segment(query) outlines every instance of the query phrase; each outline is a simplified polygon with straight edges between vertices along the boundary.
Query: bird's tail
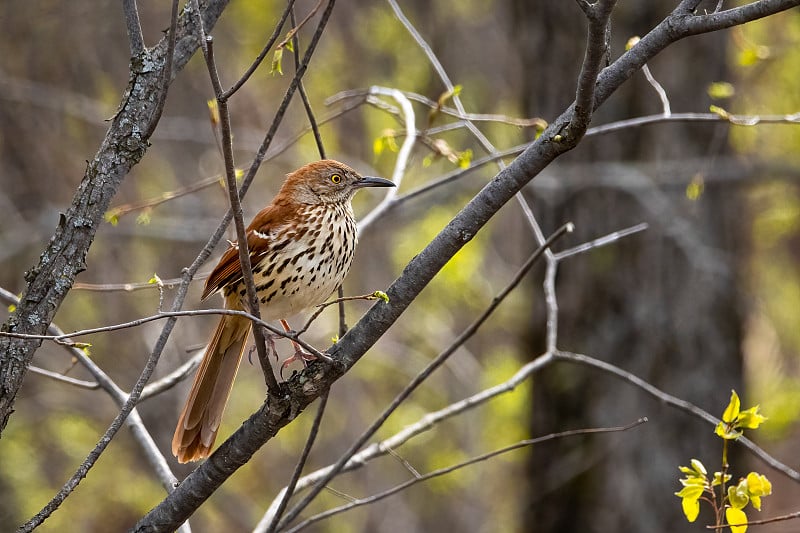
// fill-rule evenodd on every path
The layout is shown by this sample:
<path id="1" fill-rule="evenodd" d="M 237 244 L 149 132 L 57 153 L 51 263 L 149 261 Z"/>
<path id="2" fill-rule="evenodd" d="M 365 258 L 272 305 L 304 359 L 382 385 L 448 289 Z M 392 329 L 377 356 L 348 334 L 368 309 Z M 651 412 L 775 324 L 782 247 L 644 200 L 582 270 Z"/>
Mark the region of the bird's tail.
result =
<path id="1" fill-rule="evenodd" d="M 246 341 L 252 325 L 250 320 L 241 316 L 223 315 L 220 320 L 216 330 L 208 346 L 194 379 L 191 390 L 179 419 L 172 442 L 172 451 L 181 463 L 199 460 L 210 455 L 243 353 Z"/>

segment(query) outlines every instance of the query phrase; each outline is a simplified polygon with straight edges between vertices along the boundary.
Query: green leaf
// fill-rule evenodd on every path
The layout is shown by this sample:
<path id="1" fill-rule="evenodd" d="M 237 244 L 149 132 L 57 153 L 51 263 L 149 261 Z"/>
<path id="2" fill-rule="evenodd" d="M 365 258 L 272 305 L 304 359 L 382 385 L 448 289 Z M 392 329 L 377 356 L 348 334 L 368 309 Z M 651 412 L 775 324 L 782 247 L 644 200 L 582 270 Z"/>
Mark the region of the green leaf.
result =
<path id="1" fill-rule="evenodd" d="M 740 410 L 740 400 L 737 393 L 733 389 L 731 392 L 731 398 L 729 403 L 722 415 L 722 421 L 729 424 L 734 422 L 739 414 Z"/>
<path id="2" fill-rule="evenodd" d="M 16 305 L 14 304 L 10 304 L 8 307 L 8 311 L 9 313 L 13 313 L 16 309 Z"/>
<path id="3" fill-rule="evenodd" d="M 283 48 L 279 48 L 275 50 L 273 57 L 270 73 L 274 75 L 275 73 L 283 75 L 282 68 L 282 62 Z"/>
<path id="4" fill-rule="evenodd" d="M 207 102 L 207 106 L 209 111 L 209 115 L 212 125 L 216 126 L 220 122 L 220 118 L 218 102 L 216 99 L 208 99 Z"/>
<path id="5" fill-rule="evenodd" d="M 384 292 L 379 290 L 375 290 L 372 295 L 376 298 L 377 298 L 387 303 L 389 302 L 389 298 L 387 294 Z"/>
<path id="6" fill-rule="evenodd" d="M 115 208 L 104 213 L 104 217 L 105 221 L 109 223 L 113 226 L 117 225 L 119 221 L 119 217 L 118 212 Z"/>
<path id="7" fill-rule="evenodd" d="M 713 99 L 723 99 L 732 97 L 735 93 L 735 88 L 731 83 L 727 82 L 712 82 L 707 88 L 707 94 Z"/>
<path id="8" fill-rule="evenodd" d="M 718 106 L 712 105 L 709 108 L 710 112 L 715 114 L 719 116 L 723 119 L 728 120 L 730 117 L 729 113 L 723 108 Z"/>
<path id="9" fill-rule="evenodd" d="M 747 515 L 741 510 L 736 508 L 730 507 L 726 509 L 725 516 L 732 533 L 744 533 L 747 529 L 747 525 L 735 525 L 738 524 L 745 524 L 747 521 Z"/>
<path id="10" fill-rule="evenodd" d="M 331 340 L 332 344 L 336 344 L 339 340 L 339 336 L 337 335 L 335 335 L 331 337 Z"/>
<path id="11" fill-rule="evenodd" d="M 150 210 L 146 209 L 139 214 L 136 219 L 136 223 L 140 225 L 148 225 L 151 221 Z"/>
<path id="12" fill-rule="evenodd" d="M 151 284 L 160 285 L 163 283 L 161 279 L 157 274 L 158 273 L 154 273 L 152 277 L 148 280 L 148 284 Z"/>

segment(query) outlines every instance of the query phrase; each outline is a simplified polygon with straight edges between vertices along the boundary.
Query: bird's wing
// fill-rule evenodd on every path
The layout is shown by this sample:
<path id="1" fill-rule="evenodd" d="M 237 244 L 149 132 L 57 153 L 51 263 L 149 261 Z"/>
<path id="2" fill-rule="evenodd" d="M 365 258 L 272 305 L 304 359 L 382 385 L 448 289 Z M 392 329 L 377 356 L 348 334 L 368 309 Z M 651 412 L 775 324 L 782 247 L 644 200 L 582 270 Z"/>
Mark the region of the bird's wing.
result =
<path id="1" fill-rule="evenodd" d="M 284 219 L 281 213 L 283 207 L 272 204 L 266 207 L 256 215 L 247 229 L 247 240 L 251 266 L 255 268 L 260 259 L 274 246 L 278 231 L 283 225 L 280 221 Z M 227 286 L 240 281 L 243 277 L 239 254 L 238 245 L 234 242 L 222 256 L 207 280 L 202 297 L 204 299 Z"/>

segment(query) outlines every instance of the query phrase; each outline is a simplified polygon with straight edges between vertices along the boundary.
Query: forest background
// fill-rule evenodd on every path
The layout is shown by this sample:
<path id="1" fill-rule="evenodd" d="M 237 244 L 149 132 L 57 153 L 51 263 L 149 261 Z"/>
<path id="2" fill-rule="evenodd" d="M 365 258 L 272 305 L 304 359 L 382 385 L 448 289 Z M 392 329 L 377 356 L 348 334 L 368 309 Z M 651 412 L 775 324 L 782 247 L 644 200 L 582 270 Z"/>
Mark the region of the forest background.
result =
<path id="1" fill-rule="evenodd" d="M 747 24 L 679 40 L 651 59 L 598 108 L 581 143 L 544 169 L 456 254 L 358 364 L 332 386 L 306 473 L 334 463 L 414 376 L 483 313 L 533 251 L 567 222 L 575 224 L 468 340 L 399 407 L 370 442 L 389 438 L 426 416 L 527 372 L 498 396 L 437 423 L 398 449 L 335 479 L 307 510 L 308 515 L 379 492 L 411 478 L 529 438 L 576 429 L 621 427 L 647 417 L 648 422 L 620 432 L 566 436 L 503 454 L 313 525 L 314 531 L 531 531 L 675 531 L 712 522 L 707 510 L 689 527 L 674 492 L 680 490 L 678 468 L 694 457 L 718 466 L 721 448 L 712 423 L 643 390 L 633 377 L 719 417 L 733 388 L 770 418 L 752 437 L 771 456 L 797 470 L 800 405 L 800 191 L 797 187 L 800 96 L 800 14 L 796 8 Z M 405 164 L 396 201 L 382 205 L 379 193 L 361 193 L 354 205 L 359 218 L 379 209 L 363 230 L 354 268 L 343 286 L 346 296 L 386 290 L 404 268 L 499 171 L 561 115 L 574 99 L 586 48 L 587 18 L 579 2 L 465 0 L 336 3 L 302 80 L 327 154 L 365 173 L 397 179 L 399 161 Z M 0 279 L 5 322 L 70 203 L 131 82 L 131 43 L 120 3 L 7 0 L 0 5 Z M 219 130 L 209 119 L 208 101 L 215 97 L 201 52 L 175 75 L 145 155 L 118 187 L 80 273 L 52 322 L 65 332 L 123 323 L 170 308 L 183 272 L 205 246 L 228 208 Z M 77 348 L 124 391 L 131 390 L 162 333 L 163 320 L 72 339 L 86 344 L 68 348 L 45 340 L 32 365 L 81 381 L 76 384 L 28 371 L 0 440 L 0 524 L 20 525 L 40 511 L 74 473 L 121 408 L 104 387 L 85 388 L 98 378 L 74 357 Z M 125 427 L 115 437 L 86 478 L 39 530 L 114 531 L 131 527 L 167 494 L 136 431 Z M 288 481 L 314 421 L 315 403 L 210 496 L 189 521 L 195 531 L 252 531 Z M 278 74 L 273 51 L 229 102 L 235 159 L 242 169 L 254 158 L 296 71 L 292 48 L 285 46 Z M 228 4 L 212 29 L 216 65 L 227 88 L 247 70 L 275 28 L 287 2 L 238 2 Z M 245 222 L 272 197 L 287 172 L 320 156 L 302 99 L 294 96 L 243 202 Z M 182 480 L 194 466 L 176 464 L 168 447 L 187 384 L 183 378 L 137 406 L 137 416 L 173 475 Z M 634 36 L 645 36 L 683 1 L 621 2 L 612 9 L 608 58 L 615 62 Z M 734 444 L 730 462 L 737 476 L 758 469 L 774 483 L 759 518 L 800 511 L 800 481 Z M 194 316 L 178 319 L 151 381 L 175 375 L 206 341 L 216 317 Z M 241 369 L 221 434 L 226 438 L 264 402 L 264 379 L 255 356 Z M 153 46 L 169 32 L 170 3 L 141 0 L 137 5 L 145 45 Z M 302 58 L 329 4 L 296 1 L 296 23 L 313 14 L 298 33 L 297 50 Z M 337 312 L 330 307 L 302 338 L 322 350 L 338 332 Z M 207 262 L 187 293 L 185 310 L 222 306 L 220 301 L 199 302 Z M 349 326 L 374 303 L 354 300 L 345 304 Z M 766 531 L 795 531 L 797 520 L 764 526 Z M 616 375 L 595 363 L 604 361 L 630 374 Z M 402 149 L 411 128 L 416 132 L 410 153 Z M 713 11 L 718 2 L 703 2 L 696 12 Z M 574 246 L 595 241 L 589 249 L 569 255 Z M 419 37 L 397 16 L 400 7 Z M 434 68 L 438 61 L 457 90 Z"/>

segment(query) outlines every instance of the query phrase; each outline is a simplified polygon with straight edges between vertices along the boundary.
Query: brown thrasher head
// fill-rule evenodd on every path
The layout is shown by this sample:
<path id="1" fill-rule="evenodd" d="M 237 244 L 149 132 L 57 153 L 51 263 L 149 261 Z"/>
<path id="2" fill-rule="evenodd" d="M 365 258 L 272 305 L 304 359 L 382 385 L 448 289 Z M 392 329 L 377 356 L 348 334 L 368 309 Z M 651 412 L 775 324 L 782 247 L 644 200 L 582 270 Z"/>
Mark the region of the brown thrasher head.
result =
<path id="1" fill-rule="evenodd" d="M 256 215 L 247 229 L 247 242 L 261 317 L 265 320 L 283 319 L 325 301 L 341 284 L 351 265 L 357 240 L 357 229 L 351 206 L 352 197 L 360 188 L 394 186 L 393 182 L 381 178 L 361 176 L 348 166 L 334 160 L 323 160 L 308 164 L 289 174 L 273 201 Z M 251 327 L 251 321 L 241 316 L 223 315 L 204 355 L 173 437 L 172 450 L 180 462 L 198 460 L 210 454 Z M 245 310 L 247 300 L 237 244 L 234 243 L 223 255 L 206 282 L 203 299 L 220 290 L 224 293 L 226 308 Z"/>

